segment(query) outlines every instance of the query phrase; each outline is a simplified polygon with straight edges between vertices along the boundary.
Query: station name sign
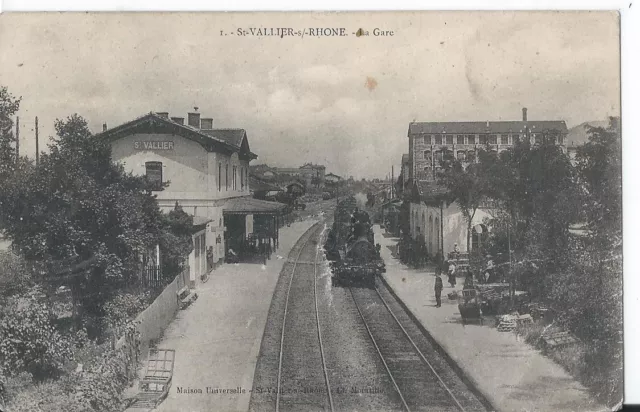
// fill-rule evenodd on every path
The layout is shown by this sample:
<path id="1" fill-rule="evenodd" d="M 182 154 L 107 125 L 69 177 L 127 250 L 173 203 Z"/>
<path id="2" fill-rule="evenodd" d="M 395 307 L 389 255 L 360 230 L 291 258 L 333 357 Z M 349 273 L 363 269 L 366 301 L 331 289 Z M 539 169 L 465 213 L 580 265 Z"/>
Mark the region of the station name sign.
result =
<path id="1" fill-rule="evenodd" d="M 137 150 L 174 150 L 174 141 L 134 141 L 134 148 Z"/>

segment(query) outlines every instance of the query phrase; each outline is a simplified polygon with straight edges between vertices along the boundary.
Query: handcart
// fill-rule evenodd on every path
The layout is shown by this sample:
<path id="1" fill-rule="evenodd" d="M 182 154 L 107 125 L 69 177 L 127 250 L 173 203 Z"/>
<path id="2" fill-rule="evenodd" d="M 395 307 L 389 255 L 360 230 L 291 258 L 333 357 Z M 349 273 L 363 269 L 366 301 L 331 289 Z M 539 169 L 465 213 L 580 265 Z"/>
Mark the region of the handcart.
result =
<path id="1" fill-rule="evenodd" d="M 458 306 L 461 317 L 464 325 L 470 321 L 478 321 L 482 326 L 483 322 L 483 317 L 480 302 L 481 302 L 479 292 L 474 288 L 469 288 L 467 289 L 463 289 L 459 295 L 458 300 Z"/>
<path id="2" fill-rule="evenodd" d="M 165 399 L 168 394 L 172 381 L 175 359 L 175 350 L 171 349 L 150 349 L 145 374 L 139 384 L 139 393 L 136 395 L 128 409 L 152 409 Z"/>

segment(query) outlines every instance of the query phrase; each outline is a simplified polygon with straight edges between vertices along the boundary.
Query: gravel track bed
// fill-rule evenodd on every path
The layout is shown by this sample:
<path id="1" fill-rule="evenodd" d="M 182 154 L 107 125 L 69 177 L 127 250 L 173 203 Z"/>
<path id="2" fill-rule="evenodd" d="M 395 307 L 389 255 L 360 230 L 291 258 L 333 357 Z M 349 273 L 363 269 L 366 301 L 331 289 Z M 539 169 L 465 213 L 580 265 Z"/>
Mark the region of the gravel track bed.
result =
<path id="1" fill-rule="evenodd" d="M 249 411 L 274 411 L 276 407 L 278 366 L 279 366 L 280 343 L 283 324 L 283 317 L 288 287 L 293 273 L 294 263 L 300 252 L 300 260 L 307 259 L 311 256 L 315 257 L 315 245 L 313 254 L 307 251 L 301 250 L 309 238 L 317 237 L 324 225 L 318 224 L 313 226 L 306 232 L 301 237 L 291 250 L 278 279 L 270 307 L 264 331 L 255 372 L 249 407 Z"/>
<path id="2" fill-rule="evenodd" d="M 436 362 L 439 356 L 433 347 L 427 346 L 428 342 L 419 330 L 404 311 L 399 306 L 395 307 L 390 297 L 386 299 L 402 326 L 409 334 L 411 341 L 407 337 L 375 290 L 361 289 L 351 289 L 353 296 L 391 374 L 406 403 L 405 409 L 413 411 L 436 411 L 440 412 L 481 411 L 485 410 L 444 360 Z M 425 362 L 412 344 L 411 339 L 416 344 L 429 363 Z"/>
<path id="3" fill-rule="evenodd" d="M 455 397 L 466 412 L 486 411 L 487 409 L 483 404 L 474 394 L 463 380 L 449 364 L 419 327 L 382 282 L 378 282 L 377 287 L 378 291 L 418 348 Z"/>
<path id="4" fill-rule="evenodd" d="M 330 384 L 332 388 L 333 400 L 336 411 L 392 411 L 403 410 L 400 400 L 385 370 L 358 314 L 348 289 L 344 288 L 331 287 L 329 274 L 319 279 L 318 292 L 322 299 L 319 308 L 325 353 Z"/>

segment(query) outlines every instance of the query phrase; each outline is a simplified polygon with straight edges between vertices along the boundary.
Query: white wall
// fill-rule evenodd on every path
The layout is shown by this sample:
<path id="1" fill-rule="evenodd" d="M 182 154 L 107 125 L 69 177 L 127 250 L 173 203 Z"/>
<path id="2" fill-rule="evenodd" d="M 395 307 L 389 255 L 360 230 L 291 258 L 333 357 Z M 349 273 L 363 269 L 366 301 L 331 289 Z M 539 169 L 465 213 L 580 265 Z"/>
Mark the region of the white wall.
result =
<path id="1" fill-rule="evenodd" d="M 420 237 L 423 237 L 427 246 L 428 254 L 433 257 L 439 252 L 439 240 L 438 238 L 441 228 L 443 233 L 442 239 L 444 255 L 453 250 L 454 243 L 457 243 L 461 252 L 467 252 L 467 223 L 457 203 L 450 204 L 442 210 L 442 217 L 443 223 L 441 224 L 441 213 L 439 207 L 429 206 L 422 204 L 410 203 L 410 225 L 412 238 L 416 240 Z M 493 217 L 486 210 L 478 209 L 476 212 L 472 221 L 472 226 L 482 223 L 485 217 L 489 218 Z"/>
<path id="2" fill-rule="evenodd" d="M 169 186 L 162 191 L 155 192 L 161 211 L 166 212 L 172 211 L 178 201 L 184 211 L 194 216 L 206 217 L 212 220 L 207 226 L 206 235 L 206 248 L 213 246 L 215 263 L 224 257 L 224 236 L 223 207 L 226 199 L 242 196 L 250 196 L 248 183 L 249 161 L 239 159 L 237 153 L 228 156 L 222 153 L 208 152 L 198 143 L 180 136 L 167 134 L 135 134 L 113 141 L 111 145 L 113 160 L 122 164 L 126 171 L 138 175 L 146 175 L 145 163 L 149 161 L 163 162 L 163 181 L 170 181 Z M 136 149 L 136 142 L 174 142 L 171 150 L 146 150 Z M 236 188 L 233 187 L 233 166 L 236 166 Z M 197 267 L 192 255 L 189 259 L 191 268 Z M 192 273 L 192 279 L 199 279 L 199 274 Z M 222 242 L 215 243 L 219 235 Z M 245 185 L 240 179 L 245 176 Z M 228 164 L 228 182 L 226 176 Z M 220 179 L 220 188 L 218 188 L 218 179 Z"/>

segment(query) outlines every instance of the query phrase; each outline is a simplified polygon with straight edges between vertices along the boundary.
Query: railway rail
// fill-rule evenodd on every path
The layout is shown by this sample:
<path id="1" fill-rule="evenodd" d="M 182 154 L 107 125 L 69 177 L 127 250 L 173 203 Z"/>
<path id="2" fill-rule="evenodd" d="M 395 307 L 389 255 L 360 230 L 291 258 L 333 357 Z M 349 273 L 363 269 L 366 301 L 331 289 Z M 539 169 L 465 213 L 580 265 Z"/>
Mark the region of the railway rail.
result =
<path id="1" fill-rule="evenodd" d="M 376 286 L 374 290 L 349 288 L 357 310 L 370 338 L 399 397 L 404 411 L 454 411 L 458 412 L 485 411 L 486 409 L 459 379 L 447 364 L 438 357 L 431 345 L 399 306 L 394 308 L 397 304 L 389 292 Z"/>
<path id="2" fill-rule="evenodd" d="M 322 227 L 317 225 L 301 245 L 293 262 L 292 272 L 287 289 L 284 308 L 280 341 L 275 407 L 275 411 L 306 409 L 334 410 L 333 402 L 326 363 L 319 317 L 317 289 L 318 245 Z M 314 259 L 301 259 L 303 253 L 308 254 L 311 250 Z M 291 301 L 292 291 L 295 292 L 296 299 Z M 319 380 L 323 380 L 324 389 L 320 388 Z M 314 311 L 313 316 L 309 315 L 309 310 Z M 322 377 L 317 376 L 322 371 Z M 302 368 L 303 364 L 308 368 Z"/>

